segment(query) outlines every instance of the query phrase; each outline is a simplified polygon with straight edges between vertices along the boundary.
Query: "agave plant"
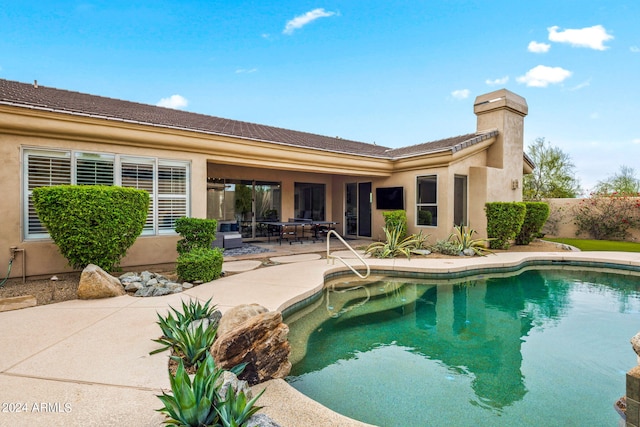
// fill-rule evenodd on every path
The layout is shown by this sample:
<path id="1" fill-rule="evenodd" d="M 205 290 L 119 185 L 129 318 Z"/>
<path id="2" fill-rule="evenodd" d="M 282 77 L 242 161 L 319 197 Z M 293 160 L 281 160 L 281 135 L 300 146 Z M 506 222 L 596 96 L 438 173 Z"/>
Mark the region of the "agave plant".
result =
<path id="1" fill-rule="evenodd" d="M 220 403 L 218 392 L 220 386 L 216 384 L 223 371 L 215 366 L 212 355 L 208 355 L 199 367 L 192 380 L 186 372 L 182 361 L 179 362 L 175 376 L 170 373 L 171 396 L 165 392 L 157 397 L 162 401 L 164 407 L 157 410 L 168 417 L 164 424 L 194 427 L 216 425 L 219 419 L 217 407 Z"/>
<path id="2" fill-rule="evenodd" d="M 210 348 L 213 344 L 217 333 L 217 327 L 205 326 L 201 323 L 197 328 L 189 327 L 184 327 L 177 329 L 173 332 L 176 341 L 173 347 L 183 357 L 171 356 L 174 360 L 184 360 L 190 366 L 198 366 L 205 358 Z"/>
<path id="3" fill-rule="evenodd" d="M 226 393 L 225 400 L 219 403 L 216 408 L 219 418 L 219 420 L 223 427 L 239 427 L 243 425 L 250 419 L 252 415 L 259 411 L 262 407 L 254 405 L 260 396 L 264 393 L 264 389 L 256 396 L 248 401 L 244 392 L 240 391 L 236 393 L 232 387 L 228 387 Z"/>
<path id="4" fill-rule="evenodd" d="M 185 318 L 188 319 L 189 323 L 194 320 L 209 318 L 217 308 L 216 305 L 210 305 L 211 301 L 211 298 L 202 305 L 197 299 L 196 301 L 190 300 L 188 305 L 183 300 L 182 307 Z"/>
<path id="5" fill-rule="evenodd" d="M 163 334 L 161 338 L 152 340 L 163 346 L 151 352 L 149 354 L 154 354 L 162 352 L 168 349 L 179 350 L 181 346 L 192 347 L 188 344 L 184 343 L 180 343 L 180 340 L 186 338 L 183 331 L 187 329 L 189 324 L 195 320 L 207 318 L 216 310 L 216 305 L 210 306 L 211 298 L 202 304 L 198 301 L 190 300 L 188 304 L 182 301 L 182 313 L 169 305 L 170 311 L 165 318 L 157 314 L 159 320 L 156 322 L 160 327 Z M 211 333 L 209 330 L 202 333 L 207 336 L 212 342 L 215 337 L 215 330 L 212 337 L 210 337 Z M 189 339 L 195 340 L 196 336 Z"/>
<path id="6" fill-rule="evenodd" d="M 423 234 L 422 229 L 419 233 L 411 235 L 415 241 L 415 249 L 414 253 L 421 250 L 428 246 L 427 241 L 430 236 L 428 235 Z"/>
<path id="7" fill-rule="evenodd" d="M 179 331 L 184 325 L 170 313 L 165 317 L 161 317 L 157 312 L 158 320 L 156 323 L 160 326 L 163 335 L 158 339 L 152 340 L 162 345 L 163 346 L 149 353 L 154 354 L 162 352 L 169 349 L 175 350 L 177 342 L 176 331 Z"/>
<path id="8" fill-rule="evenodd" d="M 402 225 L 400 223 L 391 229 L 383 228 L 387 240 L 383 242 L 374 242 L 367 247 L 365 252 L 373 255 L 379 258 L 392 258 L 399 255 L 403 255 L 410 259 L 411 255 L 419 246 L 421 247 L 425 238 L 417 238 L 417 235 L 412 235 L 402 239 L 401 238 L 403 232 Z"/>
<path id="9" fill-rule="evenodd" d="M 493 239 L 473 239 L 472 236 L 477 233 L 474 229 L 466 227 L 462 224 L 459 226 L 455 226 L 454 231 L 450 235 L 448 240 L 457 244 L 460 252 L 467 254 L 469 253 L 483 256 L 494 253 L 486 247 L 486 243 Z"/>

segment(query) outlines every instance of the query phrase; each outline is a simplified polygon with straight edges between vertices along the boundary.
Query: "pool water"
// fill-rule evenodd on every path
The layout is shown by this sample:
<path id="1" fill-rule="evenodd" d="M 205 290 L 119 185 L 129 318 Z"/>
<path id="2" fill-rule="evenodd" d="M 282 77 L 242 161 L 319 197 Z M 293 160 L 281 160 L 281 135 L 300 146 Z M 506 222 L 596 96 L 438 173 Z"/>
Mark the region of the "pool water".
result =
<path id="1" fill-rule="evenodd" d="M 618 426 L 621 419 L 612 406 L 625 392 L 625 373 L 638 362 L 628 340 L 640 330 L 640 276 L 634 273 L 619 274 L 566 267 L 549 269 L 537 268 L 510 275 L 476 276 L 462 281 L 386 278 L 364 282 L 343 278 L 341 282 L 328 283 L 320 298 L 289 316 L 292 369 L 288 382 L 302 393 L 339 413 L 364 422 L 383 426 Z"/>

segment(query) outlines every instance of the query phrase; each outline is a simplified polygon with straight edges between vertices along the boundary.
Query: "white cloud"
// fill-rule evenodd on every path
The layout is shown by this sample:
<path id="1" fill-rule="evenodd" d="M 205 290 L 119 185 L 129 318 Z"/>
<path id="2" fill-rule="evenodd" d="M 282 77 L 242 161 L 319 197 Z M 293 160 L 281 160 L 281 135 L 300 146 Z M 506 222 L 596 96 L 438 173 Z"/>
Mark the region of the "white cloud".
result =
<path id="1" fill-rule="evenodd" d="M 508 76 L 504 76 L 504 77 L 492 80 L 488 79 L 484 81 L 488 85 L 494 86 L 499 85 L 504 85 L 509 81 L 509 77 Z"/>
<path id="2" fill-rule="evenodd" d="M 640 138 L 636 138 L 631 141 L 635 144 L 640 144 Z"/>
<path id="3" fill-rule="evenodd" d="M 321 8 L 317 8 L 296 17 L 287 22 L 283 31 L 283 34 L 291 34 L 297 29 L 299 29 L 317 19 L 325 17 L 330 17 L 336 14 L 335 12 L 328 12 Z"/>
<path id="4" fill-rule="evenodd" d="M 460 90 L 455 90 L 450 94 L 456 99 L 464 99 L 468 98 L 470 94 L 470 90 L 466 89 L 462 89 Z"/>
<path id="5" fill-rule="evenodd" d="M 574 91 L 576 91 L 584 88 L 590 86 L 590 80 L 587 80 L 569 89 L 569 90 Z"/>
<path id="6" fill-rule="evenodd" d="M 594 112 L 589 115 L 589 119 L 596 120 L 600 118 L 600 114 L 598 112 Z"/>
<path id="7" fill-rule="evenodd" d="M 591 27 L 587 27 L 580 29 L 568 29 L 558 32 L 559 26 L 548 27 L 549 37 L 550 41 L 561 43 L 568 43 L 575 47 L 584 47 L 599 50 L 605 50 L 609 48 L 602 43 L 614 39 L 612 35 L 608 34 L 605 28 L 601 25 L 596 25 Z"/>
<path id="8" fill-rule="evenodd" d="M 258 70 L 257 68 L 254 68 L 250 69 L 238 69 L 234 72 L 237 74 L 247 74 L 257 72 Z"/>
<path id="9" fill-rule="evenodd" d="M 170 108 L 175 109 L 180 109 L 186 107 L 188 103 L 187 99 L 180 95 L 175 94 L 167 98 L 163 98 L 155 105 L 162 107 Z"/>
<path id="10" fill-rule="evenodd" d="M 528 46 L 528 50 L 529 52 L 538 53 L 544 53 L 548 52 L 551 46 L 550 44 L 543 43 L 539 43 L 535 41 L 531 41 Z"/>
<path id="11" fill-rule="evenodd" d="M 634 53 L 640 53 L 640 47 L 636 46 L 631 46 L 630 49 L 631 52 Z"/>
<path id="12" fill-rule="evenodd" d="M 530 87 L 546 87 L 550 84 L 555 84 L 560 83 L 572 75 L 571 71 L 558 67 L 550 67 L 542 65 L 539 65 L 529 70 L 524 76 L 516 78 L 519 83 L 524 83 Z"/>

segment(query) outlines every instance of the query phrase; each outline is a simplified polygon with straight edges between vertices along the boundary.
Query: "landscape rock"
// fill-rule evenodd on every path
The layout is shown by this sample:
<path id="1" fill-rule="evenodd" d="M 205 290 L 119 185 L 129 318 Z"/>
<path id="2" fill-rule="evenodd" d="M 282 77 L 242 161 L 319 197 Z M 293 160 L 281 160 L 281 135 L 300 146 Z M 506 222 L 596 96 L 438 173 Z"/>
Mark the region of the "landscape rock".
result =
<path id="1" fill-rule="evenodd" d="M 259 314 L 268 312 L 268 309 L 258 304 L 243 304 L 235 307 L 226 312 L 222 317 L 218 325 L 218 337 L 234 329 L 239 325 L 248 319 Z"/>
<path id="2" fill-rule="evenodd" d="M 134 272 L 129 272 L 122 274 L 119 278 L 121 284 L 127 292 L 133 292 L 135 297 L 144 297 L 161 296 L 181 292 L 185 289 L 193 287 L 193 285 L 186 282 L 182 284 L 173 281 L 163 275 L 147 271 L 145 271 L 139 274 Z"/>
<path id="3" fill-rule="evenodd" d="M 203 318 L 205 319 L 198 319 L 191 321 L 187 327 L 188 331 L 192 333 L 196 330 L 201 326 L 202 330 L 206 330 L 209 326 L 211 322 L 208 318 Z"/>
<path id="4" fill-rule="evenodd" d="M 153 296 L 161 296 L 171 294 L 172 292 L 171 290 L 165 287 L 162 287 L 152 286 L 153 290 Z"/>
<path id="5" fill-rule="evenodd" d="M 99 267 L 93 264 L 89 264 L 83 271 L 80 278 L 78 289 L 78 299 L 97 299 L 125 295 L 126 293 L 123 287 L 118 279 L 110 275 Z"/>
<path id="6" fill-rule="evenodd" d="M 220 310 L 215 310 L 208 318 L 212 327 L 216 327 L 216 329 L 219 325 L 220 319 L 222 318 L 222 314 Z"/>
<path id="7" fill-rule="evenodd" d="M 142 283 L 141 282 L 123 282 L 123 285 L 125 285 L 125 291 L 130 292 L 135 292 L 140 289 L 144 287 Z"/>
<path id="8" fill-rule="evenodd" d="M 637 362 L 639 366 L 640 364 L 640 332 L 633 337 L 632 337 L 630 341 L 633 349 L 637 355 Z"/>
<path id="9" fill-rule="evenodd" d="M 144 287 L 135 292 L 134 296 L 139 297 L 148 297 L 153 296 L 154 290 L 154 288 L 152 287 Z"/>
<path id="10" fill-rule="evenodd" d="M 249 418 L 246 424 L 246 427 L 280 427 L 280 425 L 278 424 L 265 414 L 262 413 L 258 413 Z"/>
<path id="11" fill-rule="evenodd" d="M 240 379 L 246 380 L 251 386 L 271 379 L 283 378 L 290 373 L 291 365 L 288 359 L 290 352 L 290 347 L 287 337 L 289 329 L 287 325 L 282 322 L 282 315 L 278 312 L 264 312 L 249 318 L 233 329 L 219 335 L 210 350 L 217 366 L 227 370 L 241 363 L 247 364 L 243 372 L 239 375 Z M 222 325 L 228 313 L 221 318 Z"/>
<path id="12" fill-rule="evenodd" d="M 243 380 L 239 380 L 237 376 L 233 373 L 229 371 L 224 371 L 222 376 L 217 380 L 223 384 L 218 391 L 218 395 L 220 396 L 221 400 L 225 400 L 228 388 L 231 387 L 234 391 L 236 398 L 240 392 L 244 392 L 244 393 L 248 401 L 249 400 L 254 397 L 253 396 L 252 392 L 247 382 Z"/>

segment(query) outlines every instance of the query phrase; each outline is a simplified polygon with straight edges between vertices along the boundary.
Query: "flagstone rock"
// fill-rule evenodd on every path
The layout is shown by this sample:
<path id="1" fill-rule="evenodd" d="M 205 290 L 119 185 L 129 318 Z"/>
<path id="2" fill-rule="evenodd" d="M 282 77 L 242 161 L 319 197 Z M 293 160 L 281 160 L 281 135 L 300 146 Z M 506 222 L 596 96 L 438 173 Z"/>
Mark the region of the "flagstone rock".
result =
<path id="1" fill-rule="evenodd" d="M 233 329 L 248 319 L 259 314 L 268 312 L 268 309 L 258 304 L 243 304 L 232 308 L 223 315 L 218 325 L 218 336 L 221 336 Z"/>
<path id="2" fill-rule="evenodd" d="M 229 369 L 241 363 L 247 364 L 239 378 L 247 381 L 251 386 L 271 379 L 282 378 L 289 374 L 292 365 L 289 361 L 290 347 L 287 337 L 289 329 L 287 325 L 282 322 L 282 316 L 280 312 L 262 312 L 247 319 L 236 327 L 218 336 L 210 351 L 217 365 L 224 369 Z M 221 319 L 222 324 L 227 313 Z"/>
<path id="3" fill-rule="evenodd" d="M 99 267 L 93 264 L 89 264 L 83 271 L 80 278 L 78 289 L 78 299 L 97 299 L 125 295 L 126 293 L 120 281 L 107 273 Z"/>

